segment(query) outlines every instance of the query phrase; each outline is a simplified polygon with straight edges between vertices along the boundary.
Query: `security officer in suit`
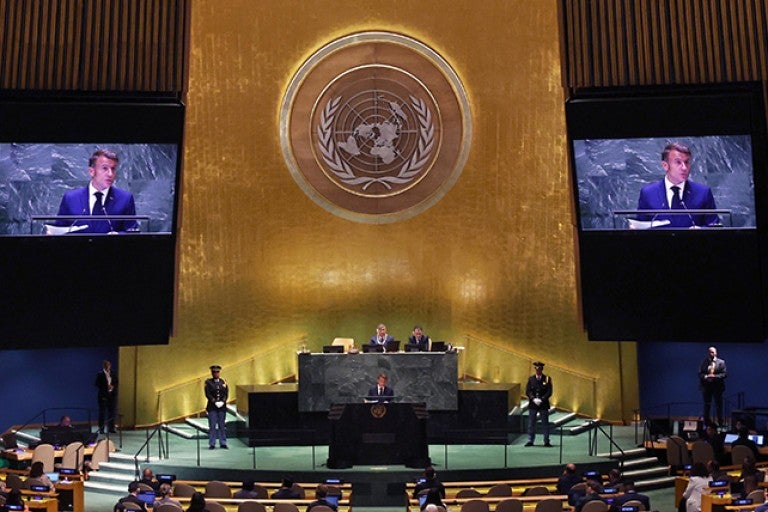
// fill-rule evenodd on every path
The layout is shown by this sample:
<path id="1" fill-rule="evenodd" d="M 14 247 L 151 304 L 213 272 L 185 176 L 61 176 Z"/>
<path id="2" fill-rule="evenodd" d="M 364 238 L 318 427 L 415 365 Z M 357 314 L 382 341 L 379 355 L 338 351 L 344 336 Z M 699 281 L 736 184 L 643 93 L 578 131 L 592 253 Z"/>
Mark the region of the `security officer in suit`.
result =
<path id="1" fill-rule="evenodd" d="M 209 425 L 209 449 L 214 450 L 217 436 L 219 440 L 219 444 L 222 449 L 228 449 L 227 442 L 225 425 L 226 411 L 226 405 L 228 398 L 228 386 L 225 380 L 220 377 L 221 366 L 213 364 L 210 368 L 212 376 L 205 381 L 204 389 L 207 400 L 207 404 L 206 408 Z"/>
<path id="2" fill-rule="evenodd" d="M 700 387 L 703 395 L 704 404 L 703 419 L 705 423 L 714 423 L 714 418 L 709 417 L 713 398 L 715 403 L 715 410 L 717 425 L 723 425 L 723 395 L 725 388 L 725 380 L 727 376 L 727 370 L 725 361 L 718 356 L 716 347 L 709 347 L 707 356 L 700 365 L 699 370 Z"/>
<path id="3" fill-rule="evenodd" d="M 537 412 L 544 427 L 544 447 L 551 447 L 549 436 L 549 423 L 548 419 L 550 406 L 549 399 L 552 394 L 552 382 L 551 378 L 543 374 L 544 363 L 537 361 L 533 363 L 535 370 L 535 374 L 529 377 L 526 388 L 526 394 L 529 400 L 529 412 L 528 441 L 525 445 L 527 447 L 533 446 L 536 432 Z"/>

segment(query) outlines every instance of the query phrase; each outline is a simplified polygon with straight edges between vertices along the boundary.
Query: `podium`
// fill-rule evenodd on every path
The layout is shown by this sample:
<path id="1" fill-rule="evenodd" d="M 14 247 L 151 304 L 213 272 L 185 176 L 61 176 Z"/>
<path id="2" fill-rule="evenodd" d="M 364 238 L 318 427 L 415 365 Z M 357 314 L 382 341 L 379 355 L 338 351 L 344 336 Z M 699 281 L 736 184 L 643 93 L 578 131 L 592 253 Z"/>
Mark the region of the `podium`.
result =
<path id="1" fill-rule="evenodd" d="M 665 217 L 674 216 L 685 216 L 690 217 L 693 223 L 695 217 L 697 221 L 701 221 L 708 216 L 715 215 L 724 217 L 728 221 L 723 225 L 718 223 L 711 227 L 733 227 L 732 210 L 728 209 L 645 209 L 643 210 L 612 210 L 612 216 L 614 229 L 666 229 L 683 229 L 683 228 L 668 226 L 668 221 L 660 220 Z M 645 221 L 637 221 L 631 218 L 640 216 L 645 217 L 649 217 L 653 220 Z M 623 226 L 616 225 L 618 220 Z"/>
<path id="2" fill-rule="evenodd" d="M 332 405 L 328 415 L 331 425 L 331 433 L 327 466 L 331 469 L 341 469 L 359 465 L 404 465 L 408 467 L 422 469 L 430 464 L 426 431 L 428 414 L 425 403 L 352 403 Z"/>

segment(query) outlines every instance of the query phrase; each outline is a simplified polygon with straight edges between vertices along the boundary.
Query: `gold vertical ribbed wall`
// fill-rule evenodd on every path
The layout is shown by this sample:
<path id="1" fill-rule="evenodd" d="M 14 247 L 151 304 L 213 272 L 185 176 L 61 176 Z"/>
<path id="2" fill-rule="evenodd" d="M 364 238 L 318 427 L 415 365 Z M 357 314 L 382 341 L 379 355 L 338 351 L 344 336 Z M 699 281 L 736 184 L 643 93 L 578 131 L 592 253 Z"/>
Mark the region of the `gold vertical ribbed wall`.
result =
<path id="1" fill-rule="evenodd" d="M 187 36 L 189 0 L 0 0 L 0 88 L 22 90 L 182 92 L 186 78 Z"/>
<path id="2" fill-rule="evenodd" d="M 670 84 L 694 84 L 768 80 L 768 0 L 561 0 L 561 14 L 565 83 L 570 88 Z"/>

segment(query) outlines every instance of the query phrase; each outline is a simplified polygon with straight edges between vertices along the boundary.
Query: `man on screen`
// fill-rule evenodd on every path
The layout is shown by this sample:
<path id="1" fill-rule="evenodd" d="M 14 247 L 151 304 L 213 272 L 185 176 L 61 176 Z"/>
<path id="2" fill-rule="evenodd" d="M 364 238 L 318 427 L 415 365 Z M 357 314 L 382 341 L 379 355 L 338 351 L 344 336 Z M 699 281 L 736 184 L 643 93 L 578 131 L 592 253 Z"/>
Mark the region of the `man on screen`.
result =
<path id="1" fill-rule="evenodd" d="M 113 186 L 116 179 L 119 157 L 113 151 L 101 149 L 94 152 L 90 158 L 88 171 L 91 177 L 91 182 L 87 186 L 68 191 L 63 197 L 59 208 L 58 215 L 86 216 L 85 218 L 68 221 L 59 221 L 56 225 L 72 227 L 71 232 L 92 233 L 116 233 L 138 231 L 139 227 L 136 220 L 124 220 L 112 219 L 98 220 L 92 217 L 115 215 L 136 215 L 133 195 L 128 191 Z"/>
<path id="2" fill-rule="evenodd" d="M 660 210 L 664 209 L 679 210 L 716 209 L 715 201 L 710 187 L 689 180 L 691 160 L 691 150 L 685 145 L 675 142 L 666 145 L 662 152 L 662 166 L 665 172 L 664 179 L 645 186 L 641 189 L 637 210 Z M 638 220 L 655 222 L 666 221 L 663 227 L 680 228 L 702 227 L 719 224 L 719 217 L 715 214 L 689 214 L 670 215 L 660 214 L 638 216 Z"/>

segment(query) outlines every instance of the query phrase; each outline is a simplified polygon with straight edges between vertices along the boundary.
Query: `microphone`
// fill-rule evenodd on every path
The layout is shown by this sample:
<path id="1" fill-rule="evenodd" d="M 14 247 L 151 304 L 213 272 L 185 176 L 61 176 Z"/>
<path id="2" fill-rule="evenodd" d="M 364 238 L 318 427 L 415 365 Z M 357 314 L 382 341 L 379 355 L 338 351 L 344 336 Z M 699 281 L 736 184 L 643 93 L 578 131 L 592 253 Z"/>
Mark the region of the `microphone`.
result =
<path id="1" fill-rule="evenodd" d="M 690 213 L 686 213 L 689 218 L 691 222 L 692 226 L 696 226 L 696 223 Z M 686 212 L 688 209 L 683 199 L 681 198 L 680 197 L 680 202 L 684 210 L 685 208 Z"/>

